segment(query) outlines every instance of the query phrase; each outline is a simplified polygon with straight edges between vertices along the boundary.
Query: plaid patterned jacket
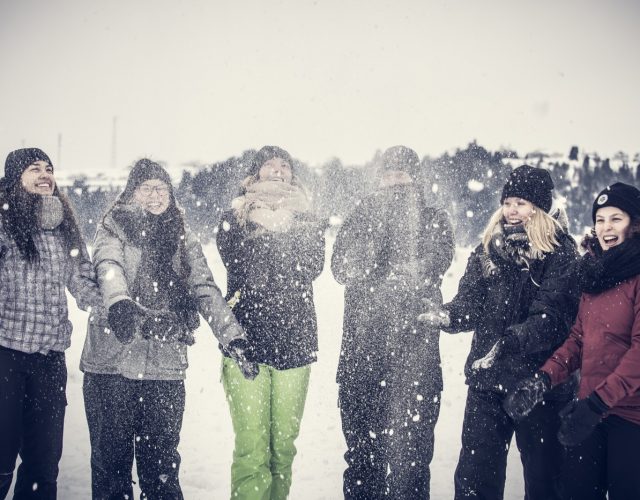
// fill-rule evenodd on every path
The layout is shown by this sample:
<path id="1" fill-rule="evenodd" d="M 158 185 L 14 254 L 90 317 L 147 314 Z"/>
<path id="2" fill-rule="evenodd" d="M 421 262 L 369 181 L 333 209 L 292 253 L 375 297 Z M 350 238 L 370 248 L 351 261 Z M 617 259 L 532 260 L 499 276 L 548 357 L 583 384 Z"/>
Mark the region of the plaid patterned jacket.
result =
<path id="1" fill-rule="evenodd" d="M 66 288 L 70 291 L 81 309 L 86 310 L 90 307 L 98 307 L 102 305 L 102 301 L 88 253 L 84 245 L 76 257 L 66 254 L 60 228 L 49 231 L 42 230 L 34 235 L 34 242 L 40 256 L 40 262 L 31 264 L 22 259 L 15 242 L 5 233 L 0 220 L 0 345 L 12 349 L 27 353 L 47 353 L 51 350 L 56 351 L 63 351 L 70 346 L 72 325 L 68 318 Z"/>

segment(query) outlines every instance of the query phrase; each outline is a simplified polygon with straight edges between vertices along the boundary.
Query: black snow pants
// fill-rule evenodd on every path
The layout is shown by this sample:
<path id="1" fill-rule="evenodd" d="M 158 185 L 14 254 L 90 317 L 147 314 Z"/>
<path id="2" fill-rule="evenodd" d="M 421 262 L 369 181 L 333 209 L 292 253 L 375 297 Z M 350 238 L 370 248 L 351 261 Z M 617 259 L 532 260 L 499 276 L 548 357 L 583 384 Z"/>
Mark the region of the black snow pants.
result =
<path id="1" fill-rule="evenodd" d="M 132 479 L 132 465 L 135 458 L 142 498 L 154 500 L 183 499 L 179 481 L 180 456 L 177 450 L 185 403 L 185 391 L 183 380 L 131 380 L 118 375 L 106 375 L 85 373 L 83 387 L 85 409 L 90 433 L 92 482 L 92 499 L 97 500 L 133 498 Z"/>
<path id="2" fill-rule="evenodd" d="M 4 499 L 9 491 L 18 454 L 22 461 L 18 469 L 13 499 L 55 499 L 57 495 L 58 464 L 62 454 L 64 421 L 66 406 L 66 391 L 67 373 L 64 353 L 51 351 L 46 355 L 35 353 L 29 354 L 0 346 L 0 499 Z"/>
<path id="3" fill-rule="evenodd" d="M 430 390 L 417 384 L 406 387 L 406 391 L 402 391 L 390 381 L 382 381 L 375 376 L 366 380 L 340 385 L 339 400 L 343 432 L 347 446 L 345 457 L 347 464 L 343 479 L 343 490 L 345 499 L 372 500 L 383 498 L 408 500 L 429 498 L 430 471 L 429 466 L 434 452 L 434 431 L 440 408 L 440 391 Z"/>
<path id="4" fill-rule="evenodd" d="M 560 423 L 558 413 L 568 401 L 547 401 L 537 406 L 526 418 L 519 422 L 513 421 L 502 409 L 503 395 L 489 391 L 480 391 L 469 388 L 465 410 L 462 435 L 462 448 L 455 474 L 455 500 L 467 499 L 498 500 L 503 499 L 505 482 L 508 450 L 514 433 L 522 461 L 525 485 L 524 500 L 558 500 L 562 498 L 561 485 L 564 474 L 564 449 L 557 439 L 557 433 Z"/>
<path id="5" fill-rule="evenodd" d="M 567 474 L 568 480 L 565 485 L 566 500 L 606 500 L 608 491 L 608 500 L 623 500 L 640 499 L 640 425 L 634 423 L 612 414 L 601 422 L 587 439 L 579 445 L 568 450 L 567 465 Z"/>

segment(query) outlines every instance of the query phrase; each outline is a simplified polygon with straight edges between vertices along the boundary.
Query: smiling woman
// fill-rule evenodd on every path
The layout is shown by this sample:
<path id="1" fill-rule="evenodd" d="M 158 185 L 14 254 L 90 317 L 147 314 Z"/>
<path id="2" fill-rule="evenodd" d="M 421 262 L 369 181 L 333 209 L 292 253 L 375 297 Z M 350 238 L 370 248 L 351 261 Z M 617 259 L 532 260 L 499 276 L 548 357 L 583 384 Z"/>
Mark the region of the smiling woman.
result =
<path id="1" fill-rule="evenodd" d="M 55 184 L 53 167 L 49 162 L 42 160 L 37 160 L 25 169 L 21 177 L 21 183 L 23 188 L 30 193 L 44 195 L 49 195 L 53 194 Z"/>
<path id="2" fill-rule="evenodd" d="M 543 360 L 564 341 L 575 314 L 577 298 L 573 292 L 570 270 L 577 256 L 576 246 L 558 211 L 552 211 L 553 180 L 547 170 L 523 164 L 512 171 L 502 191 L 501 205 L 494 213 L 485 231 L 483 241 L 470 256 L 455 298 L 443 307 L 449 312 L 450 324 L 443 329 L 451 333 L 474 330 L 471 350 L 465 366 L 465 375 L 469 386 L 462 433 L 462 448 L 455 474 L 455 498 L 502 498 L 504 490 L 507 452 L 514 433 L 525 468 L 525 498 L 560 498 L 562 448 L 556 437 L 559 425 L 558 412 L 571 397 L 573 387 L 570 383 L 560 386 L 545 397 L 545 403 L 519 423 L 502 408 L 506 395 L 512 392 L 519 380 L 533 375 Z"/>
<path id="3" fill-rule="evenodd" d="M 595 228 L 581 243 L 587 251 L 578 264 L 579 283 L 582 294 L 576 320 L 567 339 L 541 367 L 535 378 L 522 380 L 517 390 L 509 398 L 507 409 L 518 418 L 523 418 L 538 407 L 545 393 L 568 378 L 576 371 L 580 370 L 580 383 L 577 397 L 560 412 L 561 422 L 558 438 L 568 449 L 565 467 L 569 480 L 565 485 L 566 498 L 592 500 L 606 498 L 635 499 L 640 498 L 640 479 L 637 473 L 637 465 L 640 460 L 640 234 L 637 229 L 640 218 L 640 191 L 634 186 L 618 182 L 601 191 L 593 203 L 592 216 Z"/>
<path id="4" fill-rule="evenodd" d="M 64 351 L 70 346 L 71 324 L 68 318 L 66 289 L 70 291 L 82 309 L 100 306 L 102 302 L 89 258 L 69 202 L 58 190 L 55 182 L 53 165 L 47 154 L 37 148 L 26 148 L 11 152 L 7 157 L 4 177 L 0 182 L 0 314 L 0 429 L 0 498 L 4 498 L 10 486 L 17 456 L 21 456 L 22 462 L 18 470 L 14 498 L 56 498 L 58 466 L 62 451 L 66 396 L 67 371 Z"/>
<path id="5" fill-rule="evenodd" d="M 144 182 L 137 187 L 133 194 L 133 201 L 146 211 L 155 215 L 159 215 L 166 211 L 169 206 L 170 200 L 170 188 L 168 184 L 159 179 L 153 179 Z"/>
<path id="6" fill-rule="evenodd" d="M 80 366 L 84 374 L 83 392 L 91 443 L 92 491 L 94 498 L 132 498 L 132 466 L 135 458 L 141 491 L 144 497 L 181 499 L 179 441 L 185 401 L 184 379 L 188 365 L 187 348 L 195 342 L 193 334 L 200 324 L 200 314 L 205 317 L 216 338 L 232 353 L 245 371 L 250 367 L 233 346 L 244 339 L 244 333 L 227 307 L 214 281 L 197 238 L 185 225 L 184 216 L 174 196 L 170 176 L 162 166 L 148 159 L 140 159 L 132 168 L 124 190 L 99 223 L 94 242 L 94 260 L 100 286 L 108 312 L 89 324 Z"/>
<path id="7" fill-rule="evenodd" d="M 324 226 L 313 212 L 310 197 L 295 172 L 292 159 L 287 151 L 275 146 L 265 146 L 256 153 L 251 162 L 249 174 L 242 184 L 241 195 L 233 200 L 232 209 L 224 213 L 218 228 L 217 245 L 227 271 L 227 300 L 235 297 L 234 314 L 247 333 L 249 358 L 260 365 L 260 372 L 254 381 L 245 380 L 229 357 L 228 349 L 223 348 L 224 357 L 222 379 L 228 401 L 235 434 L 234 462 L 231 469 L 232 497 L 246 499 L 285 499 L 289 493 L 292 477 L 292 464 L 296 451 L 294 443 L 298 435 L 307 394 L 311 363 L 315 362 L 318 345 L 316 318 L 312 284 L 322 271 L 324 260 Z"/>

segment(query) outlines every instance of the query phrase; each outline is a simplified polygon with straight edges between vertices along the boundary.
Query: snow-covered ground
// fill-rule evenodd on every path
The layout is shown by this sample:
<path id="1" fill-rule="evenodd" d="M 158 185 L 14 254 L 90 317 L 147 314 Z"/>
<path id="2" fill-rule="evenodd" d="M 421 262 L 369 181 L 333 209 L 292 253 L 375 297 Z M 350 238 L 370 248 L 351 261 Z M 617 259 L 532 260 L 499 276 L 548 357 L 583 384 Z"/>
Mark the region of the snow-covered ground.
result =
<path id="1" fill-rule="evenodd" d="M 345 449 L 337 406 L 337 389 L 335 378 L 341 335 L 343 308 L 343 288 L 334 281 L 329 268 L 332 241 L 328 241 L 326 267 L 314 286 L 319 328 L 319 362 L 313 366 L 309 391 L 300 435 L 297 442 L 298 454 L 294 462 L 293 481 L 290 498 L 310 500 L 335 500 L 342 497 L 343 454 Z M 185 498 L 198 500 L 230 498 L 230 469 L 233 446 L 233 431 L 220 379 L 220 356 L 214 336 L 204 327 L 197 332 L 197 342 L 189 351 L 190 364 L 186 382 L 187 397 L 180 447 L 182 462 L 180 478 Z M 433 500 L 453 498 L 453 476 L 460 447 L 460 437 L 466 392 L 463 373 L 463 365 L 469 350 L 471 333 L 456 335 L 442 334 L 440 343 L 444 375 L 444 390 L 440 417 L 436 429 L 435 455 L 431 465 L 432 474 L 431 491 Z M 71 318 L 74 324 L 73 344 L 66 354 L 69 375 L 67 392 L 68 400 L 63 457 L 60 465 L 59 496 L 61 500 L 90 499 L 90 449 L 82 397 L 82 374 L 78 368 L 85 332 L 86 314 L 76 309 L 72 299 Z M 523 498 L 523 482 L 519 457 L 513 445 L 509 459 L 505 500 Z M 455 294 L 458 281 L 464 270 L 469 250 L 458 249 L 455 260 L 445 279 L 443 290 L 445 301 Z M 224 292 L 225 272 L 214 245 L 207 245 L 205 251 L 217 282 Z"/>

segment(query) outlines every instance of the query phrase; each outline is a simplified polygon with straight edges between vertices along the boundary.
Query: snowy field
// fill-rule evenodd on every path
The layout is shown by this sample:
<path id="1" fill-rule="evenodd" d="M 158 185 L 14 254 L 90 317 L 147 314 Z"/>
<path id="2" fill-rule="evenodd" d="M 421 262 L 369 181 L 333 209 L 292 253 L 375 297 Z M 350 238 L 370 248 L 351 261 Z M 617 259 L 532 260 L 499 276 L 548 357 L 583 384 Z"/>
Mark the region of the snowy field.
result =
<path id="1" fill-rule="evenodd" d="M 336 500 L 342 497 L 342 475 L 345 465 L 343 458 L 345 447 L 340 424 L 335 377 L 341 338 L 343 307 L 343 287 L 333 280 L 329 266 L 332 241 L 328 241 L 326 267 L 314 286 L 319 328 L 319 361 L 313 365 L 309 390 L 300 436 L 297 442 L 298 454 L 294 462 L 291 499 L 318 500 Z M 182 459 L 180 478 L 185 498 L 198 500 L 230 498 L 230 468 L 233 446 L 233 432 L 222 386 L 219 381 L 221 359 L 214 336 L 204 327 L 197 332 L 197 342 L 189 351 L 190 368 L 187 372 L 186 387 L 187 396 L 180 448 Z M 463 365 L 469 350 L 471 334 L 448 335 L 443 333 L 440 340 L 444 377 L 444 391 L 440 416 L 436 429 L 435 455 L 432 462 L 431 498 L 436 500 L 453 498 L 453 476 L 460 447 L 460 438 L 466 391 L 463 373 Z M 85 332 L 86 314 L 76 309 L 72 299 L 71 318 L 74 324 L 74 334 L 71 348 L 67 351 L 68 381 L 67 394 L 68 398 L 63 457 L 60 465 L 59 496 L 61 500 L 90 499 L 90 448 L 82 396 L 82 374 L 78 368 Z M 514 440 L 509 459 L 505 500 L 524 498 L 521 467 Z M 443 292 L 445 301 L 453 296 L 465 267 L 468 250 L 458 249 L 455 259 L 445 279 Z M 217 282 L 224 292 L 225 272 L 214 245 L 208 245 L 205 250 Z"/>

